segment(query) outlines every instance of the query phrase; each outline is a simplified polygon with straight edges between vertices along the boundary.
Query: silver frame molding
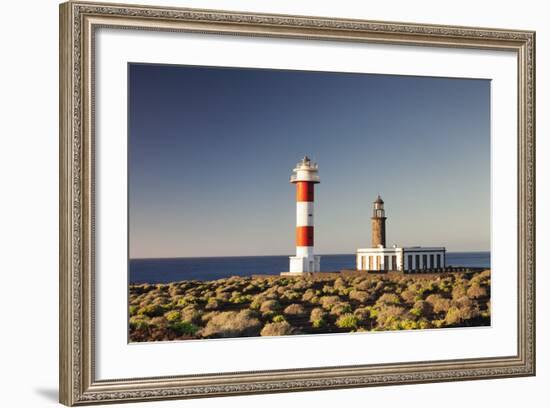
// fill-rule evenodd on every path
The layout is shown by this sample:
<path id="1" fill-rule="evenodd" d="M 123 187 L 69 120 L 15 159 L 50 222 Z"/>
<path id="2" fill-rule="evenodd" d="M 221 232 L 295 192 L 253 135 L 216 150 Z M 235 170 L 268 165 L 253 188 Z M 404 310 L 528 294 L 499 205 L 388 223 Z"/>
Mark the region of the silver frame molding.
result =
<path id="1" fill-rule="evenodd" d="M 77 2 L 60 4 L 60 327 L 60 403 L 71 405 L 281 392 L 525 376 L 535 375 L 535 32 L 526 31 L 354 20 L 282 15 L 255 14 L 223 11 Z M 102 380 L 95 380 L 94 323 L 94 99 L 93 74 L 95 29 L 106 26 L 114 28 L 209 33 L 236 35 L 385 43 L 513 51 L 517 54 L 518 72 L 518 266 L 518 347 L 516 355 L 486 358 L 371 365 L 364 365 L 236 373 Z"/>

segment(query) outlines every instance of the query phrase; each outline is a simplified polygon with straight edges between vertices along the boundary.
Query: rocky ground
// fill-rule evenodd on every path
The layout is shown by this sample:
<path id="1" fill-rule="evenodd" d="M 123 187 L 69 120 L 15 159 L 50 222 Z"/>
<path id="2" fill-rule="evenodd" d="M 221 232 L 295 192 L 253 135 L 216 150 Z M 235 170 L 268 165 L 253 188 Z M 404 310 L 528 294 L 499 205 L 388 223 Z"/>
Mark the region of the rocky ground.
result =
<path id="1" fill-rule="evenodd" d="M 490 270 L 472 273 L 449 273 L 437 275 L 380 274 L 344 275 L 334 274 L 306 277 L 234 277 L 212 281 L 185 281 L 166 284 L 130 285 L 129 325 L 130 341 L 134 342 L 187 339 L 241 337 L 393 330 L 401 330 L 490 325 Z"/>

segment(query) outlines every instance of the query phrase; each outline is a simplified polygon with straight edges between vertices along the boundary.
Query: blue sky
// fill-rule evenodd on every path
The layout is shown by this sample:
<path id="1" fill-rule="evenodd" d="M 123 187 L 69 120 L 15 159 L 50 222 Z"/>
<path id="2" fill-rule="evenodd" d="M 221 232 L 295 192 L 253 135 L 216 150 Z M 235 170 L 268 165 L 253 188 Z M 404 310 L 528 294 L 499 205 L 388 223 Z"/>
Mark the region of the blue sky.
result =
<path id="1" fill-rule="evenodd" d="M 321 183 L 316 186 L 315 209 L 315 244 L 317 253 L 354 253 L 356 248 L 370 246 L 370 219 L 372 203 L 379 192 L 386 203 L 388 245 L 444 245 L 449 250 L 490 250 L 490 81 L 485 80 L 294 71 L 129 64 L 129 231 L 130 258 L 293 254 L 294 250 L 295 220 L 295 189 L 288 181 L 293 166 L 306 154 L 318 162 Z"/>

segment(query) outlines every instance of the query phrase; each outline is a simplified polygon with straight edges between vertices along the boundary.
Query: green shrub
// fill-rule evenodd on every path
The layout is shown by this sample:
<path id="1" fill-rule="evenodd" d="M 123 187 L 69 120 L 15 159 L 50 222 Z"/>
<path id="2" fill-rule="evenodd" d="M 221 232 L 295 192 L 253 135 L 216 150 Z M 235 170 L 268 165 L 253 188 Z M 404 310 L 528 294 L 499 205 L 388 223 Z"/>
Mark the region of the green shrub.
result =
<path id="1" fill-rule="evenodd" d="M 422 316 L 422 310 L 421 310 L 417 308 L 413 308 L 408 312 L 414 316 L 418 317 Z"/>
<path id="2" fill-rule="evenodd" d="M 358 325 L 359 320 L 358 317 L 353 314 L 349 313 L 348 313 L 339 317 L 336 322 L 337 327 L 341 328 L 350 329 L 356 329 Z"/>
<path id="3" fill-rule="evenodd" d="M 180 321 L 176 322 L 172 322 L 169 326 L 171 329 L 179 335 L 191 335 L 191 336 L 196 334 L 199 328 L 195 325 L 189 322 L 185 321 Z"/>
<path id="4" fill-rule="evenodd" d="M 371 306 L 368 306 L 364 309 L 369 312 L 370 316 L 370 318 L 375 319 L 376 319 L 379 313 L 379 309 L 376 308 Z"/>
<path id="5" fill-rule="evenodd" d="M 173 322 L 179 320 L 181 316 L 180 312 L 176 310 L 174 310 L 166 312 L 164 316 L 168 322 Z"/>
<path id="6" fill-rule="evenodd" d="M 462 322 L 461 313 L 459 308 L 454 306 L 450 307 L 446 314 L 445 318 L 445 322 L 450 325 L 458 324 L 458 323 Z"/>
<path id="7" fill-rule="evenodd" d="M 287 290 L 283 292 L 282 297 L 284 299 L 291 301 L 297 300 L 301 298 L 301 294 L 299 292 L 292 290 Z"/>
<path id="8" fill-rule="evenodd" d="M 164 309 L 161 305 L 157 304 L 149 304 L 139 309 L 137 312 L 138 315 L 145 315 L 151 317 L 163 316 L 165 310 Z"/>
<path id="9" fill-rule="evenodd" d="M 244 294 L 242 294 L 233 295 L 233 296 L 234 297 L 230 298 L 230 302 L 236 304 L 243 304 L 251 301 L 252 300 L 252 296 L 248 294 L 242 295 Z"/>
<path id="10" fill-rule="evenodd" d="M 285 317 L 282 315 L 275 315 L 272 319 L 273 322 L 277 323 L 281 322 L 286 321 Z"/>
<path id="11" fill-rule="evenodd" d="M 139 316 L 133 316 L 129 319 L 129 323 L 130 329 L 135 330 L 143 330 L 148 328 L 149 324 L 149 320 L 146 316 L 142 315 L 137 315 Z"/>

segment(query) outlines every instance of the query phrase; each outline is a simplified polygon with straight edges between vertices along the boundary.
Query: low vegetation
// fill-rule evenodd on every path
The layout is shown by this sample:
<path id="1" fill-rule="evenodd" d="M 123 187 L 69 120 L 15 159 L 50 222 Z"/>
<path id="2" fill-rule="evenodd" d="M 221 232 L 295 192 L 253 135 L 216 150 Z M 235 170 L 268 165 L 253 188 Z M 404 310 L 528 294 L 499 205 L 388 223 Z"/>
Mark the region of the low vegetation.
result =
<path id="1" fill-rule="evenodd" d="M 490 270 L 472 273 L 449 273 L 438 275 L 372 274 L 320 275 L 301 277 L 234 277 L 212 281 L 185 281 L 166 284 L 130 285 L 129 324 L 131 342 L 216 338 L 376 331 L 478 326 L 490 325 Z"/>

